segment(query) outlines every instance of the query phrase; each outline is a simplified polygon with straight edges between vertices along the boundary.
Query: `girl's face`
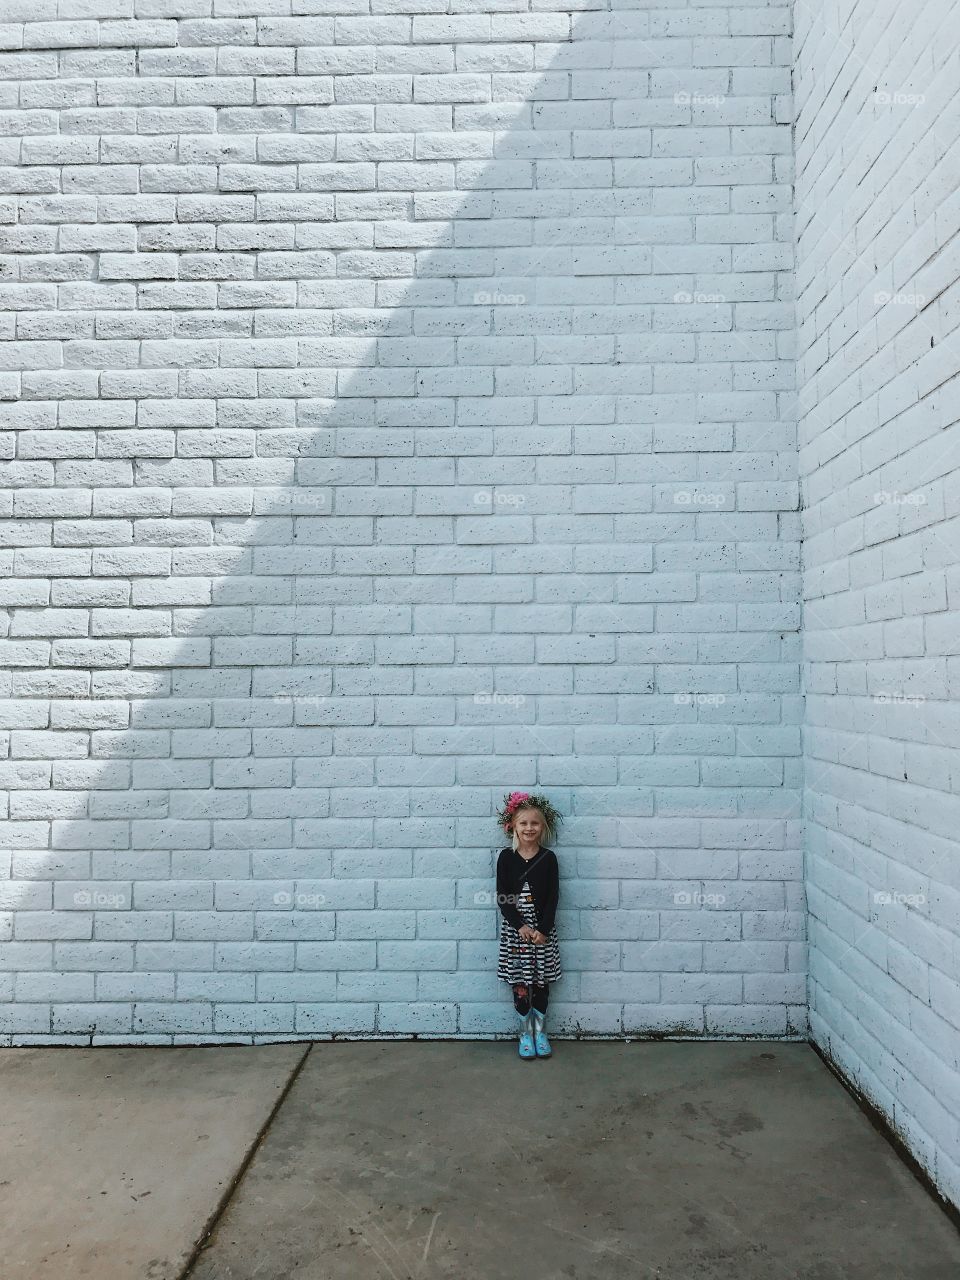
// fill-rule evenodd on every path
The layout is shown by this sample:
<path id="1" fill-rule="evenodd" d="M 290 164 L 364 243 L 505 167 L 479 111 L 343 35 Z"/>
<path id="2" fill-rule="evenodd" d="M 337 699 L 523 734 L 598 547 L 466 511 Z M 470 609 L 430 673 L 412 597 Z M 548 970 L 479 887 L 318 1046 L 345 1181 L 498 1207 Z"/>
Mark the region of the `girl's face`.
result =
<path id="1" fill-rule="evenodd" d="M 538 809 L 520 809 L 514 817 L 514 829 L 521 844 L 529 845 L 541 840 L 546 826 Z"/>

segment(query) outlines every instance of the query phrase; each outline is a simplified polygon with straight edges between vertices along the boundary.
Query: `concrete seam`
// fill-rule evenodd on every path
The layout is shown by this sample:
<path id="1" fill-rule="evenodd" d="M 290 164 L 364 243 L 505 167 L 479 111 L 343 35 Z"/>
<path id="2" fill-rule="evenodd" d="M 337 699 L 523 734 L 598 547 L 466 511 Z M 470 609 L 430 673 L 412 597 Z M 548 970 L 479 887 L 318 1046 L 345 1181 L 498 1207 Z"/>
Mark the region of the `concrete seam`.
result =
<path id="1" fill-rule="evenodd" d="M 176 1280 L 188 1280 L 240 1184 L 301 1072 L 314 1046 L 310 1042 L 291 1072 L 276 1101 L 224 1191 L 196 1241 L 184 1266 L 177 1275 Z"/>

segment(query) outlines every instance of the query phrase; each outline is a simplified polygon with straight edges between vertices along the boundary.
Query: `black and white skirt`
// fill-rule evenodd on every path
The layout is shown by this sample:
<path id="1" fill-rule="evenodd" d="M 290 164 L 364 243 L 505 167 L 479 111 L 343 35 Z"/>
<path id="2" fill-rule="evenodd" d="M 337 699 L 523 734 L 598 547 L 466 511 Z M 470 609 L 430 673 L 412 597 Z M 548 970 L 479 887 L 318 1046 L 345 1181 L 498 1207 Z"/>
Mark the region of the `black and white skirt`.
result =
<path id="1" fill-rule="evenodd" d="M 504 919 L 501 914 L 497 977 L 512 984 L 523 982 L 530 985 L 544 985 L 557 980 L 562 976 L 561 972 L 557 931 L 555 926 L 551 929 L 546 943 L 539 945 L 521 939 L 517 930 Z M 525 882 L 516 904 L 525 922 L 534 928 L 538 928 L 536 909 L 529 887 Z"/>

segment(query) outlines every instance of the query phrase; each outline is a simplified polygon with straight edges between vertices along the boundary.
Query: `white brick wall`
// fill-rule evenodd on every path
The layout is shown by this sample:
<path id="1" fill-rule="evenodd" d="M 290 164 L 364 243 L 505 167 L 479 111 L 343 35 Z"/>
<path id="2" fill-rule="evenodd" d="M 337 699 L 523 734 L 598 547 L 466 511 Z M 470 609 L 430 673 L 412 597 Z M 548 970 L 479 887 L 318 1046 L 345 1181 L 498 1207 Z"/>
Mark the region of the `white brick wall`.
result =
<path id="1" fill-rule="evenodd" d="M 957 704 L 960 652 L 958 430 L 960 211 L 956 187 L 960 156 L 956 64 L 957 6 L 947 1 L 906 6 L 889 0 L 860 5 L 833 0 L 825 6 L 797 5 L 797 162 L 800 436 L 805 528 L 806 777 L 812 1033 L 818 1043 L 889 1120 L 945 1194 L 960 1203 L 960 939 L 960 890 Z"/>
<path id="2" fill-rule="evenodd" d="M 0 566 L 4 823 L 0 1029 L 9 1041 L 249 1039 L 252 1035 L 489 1034 L 510 1027 L 508 993 L 495 977 L 494 810 L 506 789 L 542 787 L 568 816 L 560 839 L 563 977 L 554 994 L 555 1025 L 573 1032 L 796 1036 L 805 1034 L 804 930 L 799 822 L 799 525 L 794 428 L 789 6 L 575 5 L 495 0 L 5 0 L 0 35 L 0 384 L 5 475 Z"/>

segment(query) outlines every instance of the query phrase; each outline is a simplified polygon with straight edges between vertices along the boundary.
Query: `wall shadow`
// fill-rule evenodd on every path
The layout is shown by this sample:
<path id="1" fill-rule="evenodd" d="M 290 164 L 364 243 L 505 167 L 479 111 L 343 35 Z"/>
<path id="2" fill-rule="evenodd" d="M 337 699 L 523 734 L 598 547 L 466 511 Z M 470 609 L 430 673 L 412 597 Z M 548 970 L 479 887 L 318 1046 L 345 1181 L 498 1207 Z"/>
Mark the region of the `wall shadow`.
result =
<path id="1" fill-rule="evenodd" d="M 346 45 L 355 19 L 339 16 L 327 57 L 280 58 L 289 19 L 260 19 L 260 45 L 301 77 L 332 75 L 330 103 L 299 103 L 284 74 L 258 76 L 255 102 L 233 102 L 250 50 L 141 49 L 139 80 L 187 111 L 169 167 L 161 133 L 121 152 L 139 175 L 140 214 L 39 140 L 24 140 L 24 180 L 59 161 L 64 191 L 99 191 L 96 219 L 68 237 L 92 278 L 58 284 L 64 369 L 24 370 L 14 426 L 25 493 L 10 514 L 54 531 L 46 547 L 25 534 L 11 561 L 8 794 L 7 1040 L 180 1042 L 358 1035 L 486 1035 L 510 1028 L 510 1007 L 495 977 L 494 810 L 508 789 L 545 789 L 567 818 L 561 834 L 563 977 L 553 997 L 557 1027 L 589 1034 L 803 1034 L 803 912 L 798 832 L 797 536 L 790 355 L 789 127 L 783 123 L 783 5 L 756 11 L 757 30 L 730 31 L 726 10 L 653 9 L 473 15 L 479 38 L 454 43 L 418 14 L 411 46 Z M 173 56 L 187 54 L 197 76 L 172 76 Z M 63 104 L 59 126 L 95 127 Z M 103 134 L 100 155 L 116 160 L 122 143 Z M 25 195 L 20 224 L 42 214 Z M 177 218 L 153 217 L 171 199 Z"/>

